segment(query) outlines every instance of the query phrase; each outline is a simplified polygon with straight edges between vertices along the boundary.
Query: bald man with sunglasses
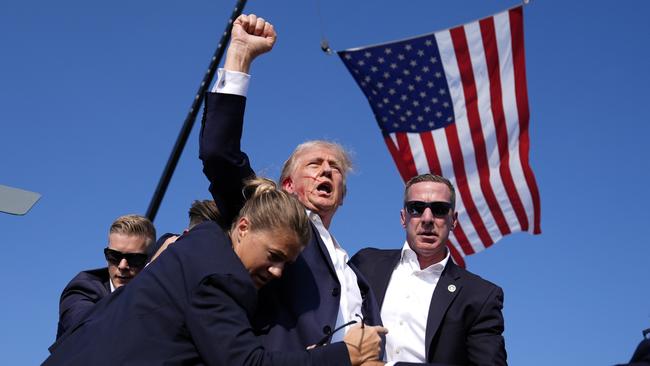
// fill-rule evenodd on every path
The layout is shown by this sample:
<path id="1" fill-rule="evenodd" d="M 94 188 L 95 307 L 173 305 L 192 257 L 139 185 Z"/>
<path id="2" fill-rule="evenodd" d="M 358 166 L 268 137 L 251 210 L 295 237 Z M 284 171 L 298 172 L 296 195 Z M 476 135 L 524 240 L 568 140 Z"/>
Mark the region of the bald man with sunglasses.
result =
<path id="1" fill-rule="evenodd" d="M 156 234 L 155 229 L 151 221 L 141 215 L 126 215 L 118 218 L 113 222 L 109 230 L 108 245 L 104 250 L 104 256 L 107 262 L 107 267 L 84 271 L 76 275 L 68 284 L 63 291 L 60 299 L 59 318 L 57 333 L 57 339 L 81 320 L 96 303 L 116 289 L 127 284 L 144 268 L 148 258 L 147 249 L 155 240 Z"/>
<path id="2" fill-rule="evenodd" d="M 506 350 L 503 336 L 504 322 L 502 314 L 503 292 L 501 288 L 453 264 L 446 244 L 450 233 L 457 224 L 454 187 L 447 179 L 433 174 L 423 174 L 410 179 L 406 184 L 404 202 L 400 215 L 402 224 L 406 232 L 406 242 L 401 249 L 387 250 L 368 248 L 361 250 L 351 260 L 367 279 L 381 307 L 381 316 L 384 326 L 390 330 L 386 338 L 386 365 L 506 365 Z"/>

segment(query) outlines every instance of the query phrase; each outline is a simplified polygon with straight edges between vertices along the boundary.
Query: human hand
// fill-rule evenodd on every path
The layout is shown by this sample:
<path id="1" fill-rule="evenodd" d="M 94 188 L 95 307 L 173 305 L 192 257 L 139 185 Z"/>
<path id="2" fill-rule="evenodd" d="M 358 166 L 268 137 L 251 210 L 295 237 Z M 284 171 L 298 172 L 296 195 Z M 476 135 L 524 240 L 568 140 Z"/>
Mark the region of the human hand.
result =
<path id="1" fill-rule="evenodd" d="M 351 363 L 354 366 L 361 365 L 369 361 L 378 361 L 381 350 L 382 340 L 380 335 L 385 334 L 389 331 L 385 328 L 380 326 L 366 326 L 356 325 L 349 330 L 344 337 L 344 341 L 347 347 Z"/>
<path id="2" fill-rule="evenodd" d="M 233 24 L 230 43 L 224 65 L 224 69 L 232 71 L 236 71 L 248 73 L 252 62 L 256 57 L 271 50 L 277 38 L 277 35 L 272 24 L 253 14 L 247 15 L 242 14 L 237 18 Z"/>
<path id="3" fill-rule="evenodd" d="M 379 360 L 370 360 L 365 362 L 360 366 L 383 366 L 387 364 L 383 361 Z"/>
<path id="4" fill-rule="evenodd" d="M 167 249 L 168 246 L 176 241 L 179 237 L 180 236 L 170 236 L 170 237 L 166 239 L 159 249 L 156 252 L 153 256 L 150 261 L 150 263 L 154 261 L 163 251 Z"/>

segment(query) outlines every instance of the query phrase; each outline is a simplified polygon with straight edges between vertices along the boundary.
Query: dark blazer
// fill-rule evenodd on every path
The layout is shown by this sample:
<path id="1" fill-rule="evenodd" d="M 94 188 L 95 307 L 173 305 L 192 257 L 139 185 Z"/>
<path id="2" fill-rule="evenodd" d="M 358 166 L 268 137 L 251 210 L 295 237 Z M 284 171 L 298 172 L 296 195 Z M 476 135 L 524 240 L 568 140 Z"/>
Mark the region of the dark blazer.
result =
<path id="1" fill-rule="evenodd" d="M 56 337 L 57 339 L 67 330 L 80 321 L 87 312 L 100 300 L 110 293 L 109 275 L 107 267 L 91 270 L 83 271 L 76 275 L 66 286 L 62 292 L 59 305 L 59 318 Z"/>
<path id="2" fill-rule="evenodd" d="M 312 238 L 295 262 L 285 267 L 282 278 L 272 281 L 259 292 L 259 304 L 254 323 L 260 330 L 260 335 L 264 335 L 264 345 L 273 350 L 289 350 L 303 348 L 317 342 L 335 326 L 341 293 L 341 287 L 327 250 L 315 227 L 312 224 Z M 240 146 L 246 98 L 237 95 L 208 93 L 200 136 L 200 157 L 203 162 L 204 172 L 210 183 L 210 191 L 218 207 L 223 219 L 222 225 L 229 226 L 243 205 L 242 186 L 244 179 L 255 175 L 246 154 L 242 152 Z M 356 271 L 363 300 L 363 315 L 367 324 L 375 325 L 380 323 L 379 311 L 377 303 L 363 275 Z"/>
<path id="3" fill-rule="evenodd" d="M 216 223 L 207 222 L 197 226 L 178 240 L 178 245 L 171 246 L 126 286 L 122 287 L 97 305 L 75 328 L 65 334 L 51 349 L 52 355 L 45 361 L 45 365 L 265 365 L 304 365 L 349 364 L 347 348 L 342 342 L 310 352 L 298 348 L 295 352 L 271 353 L 265 351 L 249 323 L 257 302 L 257 293 L 249 274 L 231 248 L 231 241 Z"/>
<path id="4" fill-rule="evenodd" d="M 434 291 L 429 309 L 425 336 L 426 358 L 428 363 L 463 365 L 506 365 L 506 350 L 503 336 L 504 324 L 502 313 L 503 293 L 501 288 L 461 268 L 449 260 Z M 351 260 L 367 278 L 380 304 L 383 304 L 384 296 L 394 269 L 399 262 L 402 250 L 386 250 L 367 248 L 357 253 Z M 452 292 L 447 289 L 452 285 L 457 289 Z M 414 365 L 411 363 L 398 363 L 398 365 Z"/>
<path id="5" fill-rule="evenodd" d="M 629 363 L 616 365 L 619 366 L 646 366 L 650 365 L 650 339 L 643 339 L 636 348 L 634 353 Z"/>

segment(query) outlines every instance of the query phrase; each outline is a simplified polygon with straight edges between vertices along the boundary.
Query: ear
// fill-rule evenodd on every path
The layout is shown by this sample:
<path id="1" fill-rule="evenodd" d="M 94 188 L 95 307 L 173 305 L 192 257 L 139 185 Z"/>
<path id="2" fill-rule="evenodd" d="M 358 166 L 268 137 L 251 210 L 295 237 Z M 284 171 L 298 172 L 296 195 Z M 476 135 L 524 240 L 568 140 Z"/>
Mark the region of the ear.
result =
<path id="1" fill-rule="evenodd" d="M 401 224 L 403 228 L 406 228 L 406 220 L 405 211 L 406 210 L 402 209 L 400 211 L 400 218 Z"/>
<path id="2" fill-rule="evenodd" d="M 243 238 L 247 235 L 250 230 L 250 222 L 248 218 L 244 216 L 238 220 L 238 221 L 235 227 L 236 229 L 236 236 L 238 240 Z"/>
<path id="3" fill-rule="evenodd" d="M 455 228 L 457 224 L 458 220 L 458 216 L 457 212 L 454 211 L 452 215 L 452 218 L 451 229 L 449 230 L 453 231 Z"/>
<path id="4" fill-rule="evenodd" d="M 289 176 L 284 179 L 281 184 L 283 189 L 288 192 L 290 193 L 294 193 L 294 187 L 292 178 Z"/>

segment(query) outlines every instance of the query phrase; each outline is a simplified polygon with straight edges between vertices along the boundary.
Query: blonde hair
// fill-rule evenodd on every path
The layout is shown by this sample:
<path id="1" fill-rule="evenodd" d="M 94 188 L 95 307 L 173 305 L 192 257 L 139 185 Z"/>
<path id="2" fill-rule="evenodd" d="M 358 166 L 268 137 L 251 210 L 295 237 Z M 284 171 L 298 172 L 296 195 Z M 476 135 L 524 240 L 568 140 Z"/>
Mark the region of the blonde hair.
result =
<path id="1" fill-rule="evenodd" d="M 291 194 L 280 189 L 276 183 L 269 179 L 263 178 L 254 178 L 247 181 L 243 189 L 243 194 L 246 201 L 237 218 L 232 225 L 232 231 L 241 217 L 245 217 L 249 220 L 252 230 L 271 230 L 283 228 L 294 233 L 302 245 L 306 245 L 311 236 L 311 229 L 308 217 L 302 204 Z"/>
<path id="2" fill-rule="evenodd" d="M 348 152 L 343 146 L 338 143 L 324 140 L 310 140 L 302 143 L 296 147 L 288 159 L 284 163 L 279 180 L 281 185 L 296 169 L 301 154 L 310 149 L 321 147 L 334 151 L 340 165 L 341 172 L 343 179 L 343 197 L 345 197 L 346 191 L 346 179 L 347 175 L 352 169 L 352 161 Z"/>
<path id="3" fill-rule="evenodd" d="M 129 214 L 117 218 L 112 224 L 109 231 L 109 234 L 120 234 L 136 236 L 141 236 L 146 238 L 146 245 L 147 247 L 156 240 L 156 233 L 155 228 L 151 221 L 145 217 L 134 214 Z"/>

